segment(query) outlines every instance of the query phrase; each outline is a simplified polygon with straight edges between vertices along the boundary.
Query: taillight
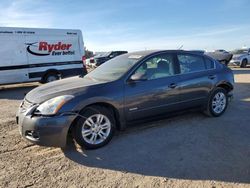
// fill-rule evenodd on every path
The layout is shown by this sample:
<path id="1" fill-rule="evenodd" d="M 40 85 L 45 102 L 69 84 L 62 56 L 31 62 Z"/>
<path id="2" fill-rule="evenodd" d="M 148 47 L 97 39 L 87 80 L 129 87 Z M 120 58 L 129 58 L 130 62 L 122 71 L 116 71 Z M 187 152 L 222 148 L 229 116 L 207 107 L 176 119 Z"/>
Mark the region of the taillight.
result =
<path id="1" fill-rule="evenodd" d="M 84 66 L 86 66 L 86 57 L 84 56 L 82 56 L 82 61 Z"/>
<path id="2" fill-rule="evenodd" d="M 94 57 L 90 58 L 90 63 L 94 63 L 94 58 L 92 58 Z"/>

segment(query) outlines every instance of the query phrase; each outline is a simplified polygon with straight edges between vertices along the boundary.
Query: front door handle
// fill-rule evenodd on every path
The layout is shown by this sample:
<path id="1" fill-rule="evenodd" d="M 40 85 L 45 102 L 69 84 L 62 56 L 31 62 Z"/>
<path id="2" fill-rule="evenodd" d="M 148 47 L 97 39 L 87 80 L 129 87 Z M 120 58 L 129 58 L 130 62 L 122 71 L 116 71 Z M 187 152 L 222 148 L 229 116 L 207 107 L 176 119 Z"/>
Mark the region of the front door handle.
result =
<path id="1" fill-rule="evenodd" d="M 173 89 L 177 87 L 177 84 L 173 83 L 172 82 L 169 86 L 169 88 L 172 88 Z"/>
<path id="2" fill-rule="evenodd" d="M 216 78 L 216 75 L 209 75 L 208 78 L 212 80 Z"/>

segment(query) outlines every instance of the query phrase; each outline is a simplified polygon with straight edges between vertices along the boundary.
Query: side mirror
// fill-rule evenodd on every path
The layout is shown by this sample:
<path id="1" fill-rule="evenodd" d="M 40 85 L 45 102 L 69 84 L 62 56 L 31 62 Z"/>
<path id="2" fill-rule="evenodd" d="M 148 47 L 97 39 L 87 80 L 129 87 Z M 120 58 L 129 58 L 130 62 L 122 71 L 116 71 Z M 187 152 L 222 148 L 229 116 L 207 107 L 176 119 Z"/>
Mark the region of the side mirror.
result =
<path id="1" fill-rule="evenodd" d="M 145 74 L 141 73 L 136 73 L 132 75 L 129 80 L 130 82 L 139 81 L 146 81 L 147 80 L 147 76 Z"/>

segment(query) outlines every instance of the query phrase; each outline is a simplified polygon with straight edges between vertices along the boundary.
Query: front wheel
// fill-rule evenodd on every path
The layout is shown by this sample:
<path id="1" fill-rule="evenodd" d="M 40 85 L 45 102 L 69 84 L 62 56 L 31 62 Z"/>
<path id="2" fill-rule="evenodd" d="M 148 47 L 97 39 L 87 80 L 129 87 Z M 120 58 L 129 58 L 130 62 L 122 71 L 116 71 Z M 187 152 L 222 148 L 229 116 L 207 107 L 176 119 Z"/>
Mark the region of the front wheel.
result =
<path id="1" fill-rule="evenodd" d="M 246 67 L 248 63 L 247 59 L 243 59 L 243 60 L 240 66 L 241 68 L 245 68 Z"/>
<path id="2" fill-rule="evenodd" d="M 115 120 L 112 111 L 104 107 L 98 106 L 93 106 L 86 108 L 77 122 L 75 126 L 73 131 L 74 135 L 74 137 L 77 143 L 86 149 L 94 149 L 99 148 L 105 145 L 112 139 L 115 129 Z"/>
<path id="3" fill-rule="evenodd" d="M 205 112 L 208 116 L 217 117 L 221 116 L 225 111 L 228 105 L 228 99 L 226 90 L 222 88 L 216 88 L 211 94 L 208 102 L 206 111 Z"/>

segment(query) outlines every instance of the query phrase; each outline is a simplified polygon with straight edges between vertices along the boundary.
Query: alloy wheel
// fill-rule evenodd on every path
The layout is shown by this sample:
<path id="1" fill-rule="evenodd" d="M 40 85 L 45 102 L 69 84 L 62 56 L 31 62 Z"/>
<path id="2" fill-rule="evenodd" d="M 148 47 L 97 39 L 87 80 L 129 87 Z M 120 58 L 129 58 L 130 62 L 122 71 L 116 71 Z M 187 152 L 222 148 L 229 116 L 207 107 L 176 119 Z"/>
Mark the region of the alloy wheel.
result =
<path id="1" fill-rule="evenodd" d="M 105 115 L 101 114 L 95 114 L 87 118 L 83 124 L 82 129 L 82 136 L 85 142 L 86 142 L 89 144 L 95 144 L 93 145 L 99 144 L 105 141 L 109 135 L 111 130 L 111 123 L 109 119 Z"/>
<path id="2" fill-rule="evenodd" d="M 214 97 L 212 101 L 212 108 L 215 113 L 218 114 L 222 113 L 226 107 L 226 102 L 227 102 L 225 94 L 222 92 L 218 92 Z"/>

